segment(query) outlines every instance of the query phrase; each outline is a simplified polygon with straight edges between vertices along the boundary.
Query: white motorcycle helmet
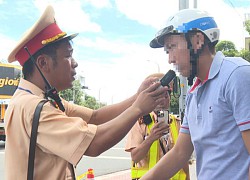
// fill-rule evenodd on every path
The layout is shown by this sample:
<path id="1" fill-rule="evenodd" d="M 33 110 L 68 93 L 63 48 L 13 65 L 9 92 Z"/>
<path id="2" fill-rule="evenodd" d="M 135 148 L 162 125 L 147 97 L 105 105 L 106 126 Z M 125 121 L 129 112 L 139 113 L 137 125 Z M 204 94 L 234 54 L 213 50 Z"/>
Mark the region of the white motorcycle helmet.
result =
<path id="1" fill-rule="evenodd" d="M 219 39 L 219 30 L 216 23 L 213 18 L 207 12 L 195 9 L 185 9 L 180 11 L 173 16 L 168 19 L 166 27 L 161 30 L 157 33 L 155 38 L 150 42 L 150 47 L 155 48 L 160 48 L 164 46 L 164 39 L 167 35 L 176 34 L 184 34 L 188 45 L 188 48 L 190 52 L 190 63 L 192 67 L 190 70 L 190 75 L 188 78 L 188 85 L 192 85 L 193 84 L 193 80 L 195 77 L 197 73 L 197 67 L 199 56 L 203 50 L 204 46 L 202 46 L 196 53 L 192 47 L 191 41 L 189 36 L 189 32 L 196 31 L 202 32 L 207 38 L 208 40 L 208 44 L 213 43 L 215 46 Z"/>
<path id="2" fill-rule="evenodd" d="M 166 35 L 174 33 L 174 34 L 178 34 L 182 33 L 185 34 L 193 30 L 200 31 L 204 34 L 205 34 L 208 39 L 211 43 L 219 40 L 219 30 L 215 21 L 214 22 L 214 18 L 210 16 L 207 12 L 196 9 L 184 9 L 182 10 L 181 10 L 177 13 L 169 18 L 167 22 L 166 27 L 161 30 L 157 33 L 155 38 L 150 42 L 150 47 L 155 48 L 160 48 L 164 46 L 164 38 Z"/>

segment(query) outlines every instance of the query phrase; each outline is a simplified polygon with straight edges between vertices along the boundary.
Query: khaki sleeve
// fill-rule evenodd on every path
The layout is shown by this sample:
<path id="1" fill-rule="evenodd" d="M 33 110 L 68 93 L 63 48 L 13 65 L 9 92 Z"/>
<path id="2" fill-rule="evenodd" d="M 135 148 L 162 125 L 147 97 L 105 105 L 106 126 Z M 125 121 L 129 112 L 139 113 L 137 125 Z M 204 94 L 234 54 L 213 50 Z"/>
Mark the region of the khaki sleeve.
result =
<path id="1" fill-rule="evenodd" d="M 82 106 L 81 106 L 67 102 L 68 101 L 63 100 L 63 102 L 65 109 L 65 114 L 70 117 L 79 117 L 81 118 L 88 123 L 91 118 L 92 114 L 93 114 L 93 110 L 89 108 Z"/>
<path id="2" fill-rule="evenodd" d="M 38 132 L 37 141 L 38 145 L 44 152 L 59 156 L 60 157 L 75 165 L 77 164 L 83 155 L 96 134 L 97 126 L 88 124 L 79 117 L 69 117 L 59 110 L 51 107 L 47 102 L 44 106 L 40 116 Z"/>
<path id="3" fill-rule="evenodd" d="M 129 152 L 134 148 L 135 148 L 142 143 L 144 139 L 144 135 L 145 135 L 143 131 L 143 127 L 141 127 L 141 126 L 138 121 L 137 121 L 135 125 L 133 126 L 128 135 L 127 140 L 125 147 L 125 151 Z"/>

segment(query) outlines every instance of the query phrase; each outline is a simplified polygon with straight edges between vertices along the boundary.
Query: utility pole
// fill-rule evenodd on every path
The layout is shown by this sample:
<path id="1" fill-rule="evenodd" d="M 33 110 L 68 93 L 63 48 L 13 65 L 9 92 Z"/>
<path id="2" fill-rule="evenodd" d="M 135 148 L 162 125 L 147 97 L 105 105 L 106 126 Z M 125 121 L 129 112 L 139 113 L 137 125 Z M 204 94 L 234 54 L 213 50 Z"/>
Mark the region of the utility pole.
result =
<path id="1" fill-rule="evenodd" d="M 197 0 L 194 0 L 194 8 L 197 8 Z"/>
<path id="2" fill-rule="evenodd" d="M 99 89 L 99 108 L 101 108 L 101 86 Z"/>
<path id="3" fill-rule="evenodd" d="M 189 8 L 189 0 L 179 0 L 179 10 L 185 9 Z"/>
<path id="4" fill-rule="evenodd" d="M 188 83 L 187 82 L 187 78 L 182 76 L 182 75 L 179 76 L 180 82 L 180 89 L 179 106 L 179 116 L 181 119 L 181 121 L 183 121 L 185 108 L 185 100 L 187 92 L 187 87 Z M 189 0 L 179 0 L 179 10 L 185 9 L 189 8 Z"/>

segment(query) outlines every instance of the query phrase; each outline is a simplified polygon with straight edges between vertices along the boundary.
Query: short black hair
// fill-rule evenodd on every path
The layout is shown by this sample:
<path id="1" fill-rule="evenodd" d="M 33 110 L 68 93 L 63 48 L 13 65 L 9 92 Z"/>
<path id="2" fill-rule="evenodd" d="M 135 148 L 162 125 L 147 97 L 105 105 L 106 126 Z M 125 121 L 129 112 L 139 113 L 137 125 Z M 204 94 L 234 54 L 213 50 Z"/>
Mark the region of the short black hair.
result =
<path id="1" fill-rule="evenodd" d="M 70 41 L 67 38 L 63 39 L 47 45 L 42 48 L 36 52 L 33 56 L 35 63 L 37 59 L 40 55 L 45 54 L 51 57 L 53 61 L 53 65 L 56 66 L 57 64 L 57 56 L 56 51 L 60 45 L 61 44 L 66 41 Z M 26 79 L 32 75 L 34 71 L 35 67 L 35 65 L 31 59 L 30 57 L 24 64 L 22 70 L 24 79 Z"/>

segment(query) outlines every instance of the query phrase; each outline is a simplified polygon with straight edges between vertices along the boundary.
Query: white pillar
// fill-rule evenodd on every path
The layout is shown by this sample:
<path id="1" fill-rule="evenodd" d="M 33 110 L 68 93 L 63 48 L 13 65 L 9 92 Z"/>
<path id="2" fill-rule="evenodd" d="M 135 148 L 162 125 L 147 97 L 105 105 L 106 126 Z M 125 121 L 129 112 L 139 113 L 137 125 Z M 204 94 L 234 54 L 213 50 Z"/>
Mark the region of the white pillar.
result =
<path id="1" fill-rule="evenodd" d="M 180 116 L 181 120 L 183 120 L 185 108 L 185 100 L 187 92 L 187 87 L 188 83 L 187 82 L 187 78 L 180 75 L 179 77 L 180 79 L 180 87 L 181 89 L 180 94 L 181 92 L 179 99 L 179 118 Z M 185 9 L 189 8 L 189 0 L 179 0 L 179 10 Z"/>

